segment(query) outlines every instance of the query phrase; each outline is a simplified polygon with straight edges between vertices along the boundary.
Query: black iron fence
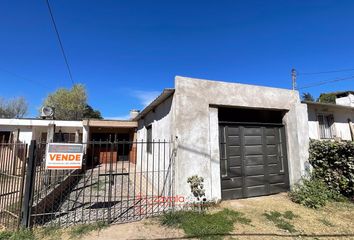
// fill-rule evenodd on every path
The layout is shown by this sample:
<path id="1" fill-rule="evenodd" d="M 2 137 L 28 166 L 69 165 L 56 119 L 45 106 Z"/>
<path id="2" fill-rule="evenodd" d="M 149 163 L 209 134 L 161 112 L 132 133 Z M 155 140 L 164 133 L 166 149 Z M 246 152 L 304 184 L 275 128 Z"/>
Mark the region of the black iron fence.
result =
<path id="1" fill-rule="evenodd" d="M 26 163 L 28 145 L 20 143 L 0 143 L 0 225 L 6 226 L 10 228 L 16 228 L 20 224 L 21 218 L 21 211 L 24 187 L 24 178 Z"/>
<path id="2" fill-rule="evenodd" d="M 24 226 L 45 225 L 70 226 L 76 224 L 97 222 L 118 223 L 140 220 L 145 217 L 155 215 L 173 208 L 174 204 L 174 157 L 173 144 L 167 141 L 158 141 L 146 142 L 142 141 L 96 142 L 90 142 L 83 144 L 84 155 L 81 169 L 63 170 L 50 170 L 46 168 L 46 152 L 49 144 L 43 143 L 36 143 L 32 141 L 28 151 L 26 146 L 24 156 L 19 167 L 18 175 L 7 180 L 4 184 L 16 186 L 17 195 L 10 200 L 6 200 L 10 194 L 11 188 L 6 192 L 2 193 L 0 201 L 0 207 L 1 215 L 0 224 L 10 228 L 17 227 L 20 223 Z M 0 170 L 3 175 L 2 167 L 10 171 L 13 167 L 10 163 L 13 159 L 0 155 Z M 14 221 L 8 224 L 10 218 L 8 213 L 11 206 L 16 206 L 12 212 Z"/>

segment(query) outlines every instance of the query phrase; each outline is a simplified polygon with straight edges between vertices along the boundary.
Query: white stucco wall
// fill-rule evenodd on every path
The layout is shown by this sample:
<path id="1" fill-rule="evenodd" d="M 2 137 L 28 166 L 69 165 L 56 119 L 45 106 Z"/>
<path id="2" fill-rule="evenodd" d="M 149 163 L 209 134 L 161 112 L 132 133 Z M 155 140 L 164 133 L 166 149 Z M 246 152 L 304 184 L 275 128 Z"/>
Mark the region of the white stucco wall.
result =
<path id="1" fill-rule="evenodd" d="M 0 119 L 0 131 L 7 131 L 14 132 L 19 130 L 19 140 L 26 143 L 30 143 L 31 140 L 35 140 L 40 141 L 42 131 L 43 132 L 47 132 L 49 124 L 50 125 L 54 123 L 56 127 L 54 131 L 59 132 L 60 129 L 64 133 L 75 133 L 78 129 L 80 133 L 83 133 L 83 140 L 86 136 L 87 132 L 83 130 L 83 126 L 82 121 L 72 121 L 52 120 L 30 119 Z"/>
<path id="2" fill-rule="evenodd" d="M 171 174 L 170 169 L 170 163 L 173 145 L 173 127 L 172 129 L 173 121 L 172 117 L 173 105 L 173 97 L 171 96 L 159 105 L 152 111 L 151 111 L 143 118 L 138 121 L 137 138 L 137 161 L 136 165 L 138 170 L 142 172 L 145 180 L 149 182 L 148 192 L 151 194 L 157 195 L 158 190 L 160 191 L 159 195 L 164 196 L 169 196 L 172 189 Z M 147 132 L 146 127 L 151 125 L 152 129 L 152 153 L 147 153 Z M 153 186 L 155 190 L 151 190 Z"/>
<path id="3" fill-rule="evenodd" d="M 336 104 L 341 105 L 354 107 L 354 95 L 352 94 L 347 95 L 349 96 L 344 97 L 336 98 Z"/>
<path id="4" fill-rule="evenodd" d="M 349 123 L 348 124 L 348 119 L 354 120 L 354 107 L 352 110 L 348 109 L 339 108 L 334 106 L 332 107 L 316 105 L 308 105 L 308 113 L 309 121 L 308 119 L 309 133 L 309 137 L 312 139 L 320 139 L 319 124 L 317 118 L 317 114 L 333 114 L 334 120 L 334 128 L 333 126 L 334 132 L 335 137 L 337 137 L 343 140 L 352 140 Z"/>

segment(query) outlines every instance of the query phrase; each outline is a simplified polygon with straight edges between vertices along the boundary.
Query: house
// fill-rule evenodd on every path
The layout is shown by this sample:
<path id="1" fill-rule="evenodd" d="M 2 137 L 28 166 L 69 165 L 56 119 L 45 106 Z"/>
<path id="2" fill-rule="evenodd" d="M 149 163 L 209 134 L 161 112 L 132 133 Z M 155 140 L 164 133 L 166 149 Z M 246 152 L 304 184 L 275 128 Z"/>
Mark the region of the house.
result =
<path id="1" fill-rule="evenodd" d="M 20 142 L 29 144 L 31 140 L 35 140 L 38 142 L 58 142 L 56 141 L 72 143 L 77 142 L 82 142 L 83 139 L 86 139 L 87 133 L 83 127 L 82 121 L 73 121 L 55 120 L 35 119 L 31 119 L 0 119 L 0 142 Z"/>
<path id="2" fill-rule="evenodd" d="M 105 147 L 97 148 L 99 147 L 93 148 L 93 143 L 101 144 L 100 143 L 106 144 L 120 141 L 120 142 L 124 141 L 131 142 L 136 140 L 136 134 L 137 122 L 129 120 L 106 120 L 90 119 L 86 119 L 82 121 L 83 127 L 85 130 L 89 144 L 88 145 L 88 155 L 90 155 L 89 159 L 94 159 L 99 163 L 108 163 L 111 161 L 115 162 L 120 161 L 128 161 L 134 162 L 136 158 L 136 146 L 133 144 L 117 144 L 113 145 L 113 149 Z"/>
<path id="3" fill-rule="evenodd" d="M 231 199 L 267 195 L 288 190 L 290 186 L 299 181 L 305 170 L 305 166 L 308 159 L 308 132 L 307 105 L 300 102 L 299 93 L 291 90 L 242 84 L 213 81 L 183 77 L 176 77 L 174 89 L 166 89 L 133 120 L 138 121 L 137 138 L 152 141 L 167 139 L 174 143 L 175 155 L 175 195 L 187 196 L 191 195 L 187 178 L 195 174 L 204 178 L 207 199 Z M 148 149 L 141 152 L 154 158 L 154 152 Z"/>
<path id="4" fill-rule="evenodd" d="M 353 136 L 354 131 L 354 127 L 352 121 L 354 121 L 354 91 L 348 91 L 346 92 L 341 92 L 335 93 L 336 97 L 336 104 L 323 103 L 317 102 L 306 102 L 308 110 L 309 136 L 312 139 L 326 139 L 349 140 L 354 140 Z"/>
<path id="5" fill-rule="evenodd" d="M 124 161 L 128 160 L 132 161 L 136 158 L 134 146 L 126 144 L 123 148 L 111 149 L 99 148 L 93 149 L 91 147 L 93 142 L 101 142 L 105 143 L 119 141 L 134 141 L 137 124 L 135 121 L 125 120 L 109 120 L 87 119 L 80 121 L 52 120 L 44 119 L 0 119 L 0 142 L 4 143 L 8 143 L 12 142 L 29 144 L 31 140 L 35 140 L 39 143 L 59 142 L 66 143 L 84 143 L 84 150 L 90 155 L 87 159 L 93 159 L 100 163 L 105 163 L 109 161 Z"/>

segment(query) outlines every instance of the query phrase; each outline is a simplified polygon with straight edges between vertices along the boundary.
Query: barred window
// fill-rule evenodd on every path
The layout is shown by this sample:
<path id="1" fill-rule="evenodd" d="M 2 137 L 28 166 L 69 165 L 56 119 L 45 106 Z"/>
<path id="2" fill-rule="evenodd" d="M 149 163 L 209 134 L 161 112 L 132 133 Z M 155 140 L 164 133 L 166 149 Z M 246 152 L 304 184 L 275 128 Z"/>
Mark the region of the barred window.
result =
<path id="1" fill-rule="evenodd" d="M 319 123 L 320 137 L 322 139 L 331 139 L 335 137 L 334 131 L 333 130 L 334 118 L 332 114 L 324 115 L 326 114 L 318 114 L 317 117 Z"/>

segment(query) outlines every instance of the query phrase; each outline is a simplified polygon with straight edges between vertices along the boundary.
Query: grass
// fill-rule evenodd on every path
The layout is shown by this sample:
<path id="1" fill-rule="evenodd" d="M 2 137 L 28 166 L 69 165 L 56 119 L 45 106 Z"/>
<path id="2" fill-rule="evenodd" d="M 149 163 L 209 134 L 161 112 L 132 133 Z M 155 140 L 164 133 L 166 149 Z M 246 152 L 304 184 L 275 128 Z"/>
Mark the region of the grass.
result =
<path id="1" fill-rule="evenodd" d="M 267 212 L 263 214 L 266 218 L 268 220 L 272 222 L 280 229 L 285 230 L 291 233 L 297 232 L 293 224 L 286 220 L 291 220 L 297 217 L 299 217 L 292 212 L 293 211 L 287 211 L 282 214 L 281 212 L 275 211 L 270 211 L 272 212 Z"/>
<path id="2" fill-rule="evenodd" d="M 58 226 L 55 225 L 47 227 L 40 229 L 40 230 L 38 234 L 41 238 L 43 238 L 51 240 L 60 240 L 62 237 L 62 233 L 63 235 L 62 229 Z"/>
<path id="3" fill-rule="evenodd" d="M 34 240 L 36 239 L 32 231 L 25 229 L 17 231 L 14 232 L 6 231 L 4 231 L 0 232 L 0 240 Z"/>
<path id="4" fill-rule="evenodd" d="M 245 217 L 242 213 L 231 210 L 225 208 L 221 211 L 214 213 L 202 213 L 191 211 L 183 211 L 171 212 L 167 213 L 160 218 L 160 223 L 165 226 L 179 228 L 183 229 L 186 235 L 190 237 L 196 237 L 202 239 L 215 240 L 222 239 L 226 235 L 230 234 L 234 229 L 234 223 L 250 224 L 251 220 Z"/>
<path id="5" fill-rule="evenodd" d="M 323 218 L 317 220 L 326 226 L 328 227 L 332 227 L 336 226 L 327 220 Z"/>
<path id="6" fill-rule="evenodd" d="M 103 222 L 98 222 L 93 224 L 86 224 L 78 225 L 68 229 L 64 230 L 57 226 L 52 226 L 36 229 L 32 232 L 31 230 L 25 229 L 13 232 L 9 231 L 0 231 L 0 240 L 38 240 L 42 239 L 51 240 L 58 240 L 62 239 L 63 234 L 68 235 L 73 239 L 77 239 L 93 231 L 99 231 L 108 226 L 109 225 Z"/>
<path id="7" fill-rule="evenodd" d="M 0 240 L 5 240 L 9 239 L 12 235 L 12 232 L 6 231 L 1 231 L 0 234 Z"/>
<path id="8" fill-rule="evenodd" d="M 71 238 L 79 238 L 93 231 L 100 231 L 105 228 L 108 227 L 108 224 L 104 222 L 96 222 L 98 223 L 90 224 L 85 224 L 74 226 L 74 227 L 70 229 L 69 234 Z"/>

